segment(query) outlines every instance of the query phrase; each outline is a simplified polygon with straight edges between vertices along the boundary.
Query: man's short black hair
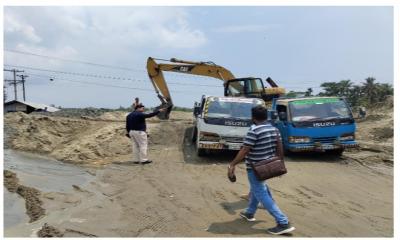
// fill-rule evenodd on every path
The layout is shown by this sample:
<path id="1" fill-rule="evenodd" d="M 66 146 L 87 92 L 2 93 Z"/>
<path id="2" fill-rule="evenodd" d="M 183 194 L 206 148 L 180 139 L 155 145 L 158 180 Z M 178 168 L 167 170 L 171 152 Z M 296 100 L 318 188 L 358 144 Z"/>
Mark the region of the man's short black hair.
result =
<path id="1" fill-rule="evenodd" d="M 259 105 L 252 108 L 252 118 L 258 121 L 263 121 L 267 119 L 267 109 L 263 106 Z"/>

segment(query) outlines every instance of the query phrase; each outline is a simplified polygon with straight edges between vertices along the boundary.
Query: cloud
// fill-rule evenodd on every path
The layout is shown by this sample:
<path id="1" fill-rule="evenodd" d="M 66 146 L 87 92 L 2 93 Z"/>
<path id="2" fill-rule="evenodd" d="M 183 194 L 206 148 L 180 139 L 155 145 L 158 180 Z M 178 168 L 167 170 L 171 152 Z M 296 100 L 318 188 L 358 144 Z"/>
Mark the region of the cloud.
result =
<path id="1" fill-rule="evenodd" d="M 174 7 L 6 7 L 4 10 L 6 31 L 4 36 L 6 48 L 24 50 L 30 49 L 35 53 L 61 56 L 57 54 L 72 54 L 79 59 L 108 64 L 120 64 L 133 61 L 133 57 L 142 62 L 144 57 L 134 53 L 143 52 L 151 53 L 166 50 L 172 51 L 176 50 L 189 49 L 196 50 L 207 44 L 207 37 L 203 31 L 192 26 L 190 22 L 190 17 L 185 9 Z M 67 49 L 73 49 L 70 53 Z"/>
<path id="2" fill-rule="evenodd" d="M 144 46 L 151 45 L 158 48 L 164 48 L 166 47 L 179 49 L 184 48 L 197 48 L 205 44 L 207 41 L 205 34 L 199 29 L 193 29 L 188 21 L 187 13 L 182 8 L 158 7 L 151 8 L 134 8 L 128 9 L 112 8 L 111 11 L 104 9 L 96 9 L 89 12 L 91 24 L 91 28 L 94 34 L 100 37 L 107 34 L 108 41 L 117 42 L 126 45 Z"/>
<path id="3" fill-rule="evenodd" d="M 213 31 L 215 32 L 224 33 L 234 33 L 253 32 L 264 32 L 277 27 L 279 26 L 275 24 L 269 24 L 267 25 L 240 25 L 228 26 L 217 28 L 216 27 Z"/>
<path id="4" fill-rule="evenodd" d="M 14 34 L 21 37 L 30 42 L 37 43 L 41 42 L 42 39 L 36 34 L 35 29 L 34 27 L 26 23 L 22 20 L 20 19 L 12 13 L 8 14 L 5 14 L 4 19 L 4 26 L 5 34 Z"/>
<path id="5" fill-rule="evenodd" d="M 38 43 L 43 39 L 47 39 L 45 45 L 50 46 L 56 46 L 65 41 L 75 41 L 80 40 L 81 45 L 89 41 L 96 43 L 114 43 L 114 47 L 118 47 L 118 44 L 138 46 L 151 44 L 155 47 L 186 48 L 197 48 L 203 45 L 207 42 L 206 36 L 200 29 L 196 29 L 191 26 L 189 20 L 189 16 L 183 8 L 167 7 L 128 7 L 124 8 L 118 7 L 7 7 L 4 12 L 5 18 L 5 38 L 9 37 L 11 33 L 18 32 L 26 37 L 21 41 L 28 40 L 32 43 Z M 39 32 L 42 37 L 37 36 Z"/>
<path id="6" fill-rule="evenodd" d="M 78 96 L 70 104 L 78 106 L 97 100 L 97 106 L 113 104 L 118 101 L 115 96 L 123 95 L 131 100 L 132 94 L 149 98 L 151 90 L 142 92 L 131 89 L 113 88 L 81 84 L 75 82 L 61 81 L 63 78 L 71 80 L 140 88 L 152 89 L 145 67 L 147 56 L 169 57 L 188 52 L 197 54 L 208 41 L 205 33 L 199 28 L 193 25 L 193 20 L 186 9 L 177 7 L 4 7 L 4 14 L 5 20 L 4 43 L 5 48 L 61 58 L 131 68 L 136 71 L 125 71 L 109 68 L 103 68 L 67 61 L 20 54 L 6 51 L 4 55 L 4 64 L 19 66 L 19 69 L 24 70 L 30 75 L 27 89 L 29 97 L 33 101 L 52 103 L 63 105 L 71 98 L 71 94 Z M 29 69 L 20 66 L 70 72 L 122 77 L 134 79 L 139 81 L 122 81 L 117 79 L 88 77 L 62 74 Z M 93 97 L 93 101 L 86 98 L 88 90 L 94 95 L 101 96 L 107 91 L 113 100 L 100 99 Z M 56 80 L 50 83 L 47 76 L 53 76 Z M 42 94 L 47 90 L 53 93 L 49 94 Z M 159 101 L 153 93 L 154 102 Z"/>

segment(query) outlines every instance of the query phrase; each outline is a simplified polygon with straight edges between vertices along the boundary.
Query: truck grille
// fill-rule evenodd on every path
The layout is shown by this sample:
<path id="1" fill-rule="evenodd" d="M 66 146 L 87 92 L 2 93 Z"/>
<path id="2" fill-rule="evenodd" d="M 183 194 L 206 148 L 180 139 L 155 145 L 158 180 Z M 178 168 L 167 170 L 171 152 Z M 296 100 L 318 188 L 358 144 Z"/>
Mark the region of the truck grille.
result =
<path id="1" fill-rule="evenodd" d="M 332 143 L 338 139 L 335 137 L 322 137 L 320 138 L 313 138 L 314 143 L 315 142 L 326 143 Z"/>
<path id="2" fill-rule="evenodd" d="M 221 138 L 227 142 L 238 143 L 243 143 L 244 138 L 242 137 L 223 137 Z"/>

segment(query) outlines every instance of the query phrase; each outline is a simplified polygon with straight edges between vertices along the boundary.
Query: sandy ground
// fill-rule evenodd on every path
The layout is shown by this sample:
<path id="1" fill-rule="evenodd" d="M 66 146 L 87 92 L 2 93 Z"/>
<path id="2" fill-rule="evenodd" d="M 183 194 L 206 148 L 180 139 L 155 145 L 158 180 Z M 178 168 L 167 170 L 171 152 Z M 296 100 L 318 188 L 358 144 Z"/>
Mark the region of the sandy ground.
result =
<path id="1" fill-rule="evenodd" d="M 148 123 L 150 138 L 149 157 L 155 162 L 147 165 L 137 165 L 127 162 L 131 160 L 130 140 L 124 136 L 124 118 L 126 113 L 105 113 L 100 118 L 87 118 L 77 119 L 15 113 L 5 115 L 5 143 L 7 148 L 38 153 L 69 163 L 78 164 L 88 169 L 96 178 L 87 186 L 75 186 L 71 193 L 42 192 L 40 197 L 47 215 L 31 223 L 5 229 L 5 236 L 34 236 L 41 230 L 43 235 L 60 234 L 66 237 L 269 237 L 265 228 L 275 226 L 273 219 L 261 208 L 256 215 L 257 221 L 250 223 L 239 218 L 238 213 L 246 207 L 246 201 L 238 197 L 249 190 L 243 164 L 237 170 L 237 183 L 230 183 L 226 176 L 226 165 L 234 157 L 234 153 L 213 154 L 203 158 L 196 157 L 189 139 L 192 123 L 191 113 L 173 112 L 169 121 L 163 121 L 153 118 Z M 393 110 L 388 110 L 386 115 L 372 114 L 365 120 L 359 122 L 357 135 L 361 144 L 361 149 L 347 152 L 340 158 L 322 154 L 293 155 L 287 158 L 288 175 L 268 181 L 274 197 L 281 209 L 286 213 L 297 230 L 293 233 L 293 237 L 393 237 Z"/>

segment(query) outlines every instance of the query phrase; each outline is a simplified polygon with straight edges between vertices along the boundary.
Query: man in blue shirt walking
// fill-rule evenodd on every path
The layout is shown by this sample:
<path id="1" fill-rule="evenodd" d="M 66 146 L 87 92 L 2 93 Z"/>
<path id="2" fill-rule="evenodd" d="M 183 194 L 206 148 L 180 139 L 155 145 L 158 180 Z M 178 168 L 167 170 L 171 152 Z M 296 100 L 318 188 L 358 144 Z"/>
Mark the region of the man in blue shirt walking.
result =
<path id="1" fill-rule="evenodd" d="M 135 110 L 129 114 L 126 118 L 126 127 L 127 135 L 132 141 L 132 148 L 134 156 L 134 163 L 138 163 L 145 164 L 151 163 L 152 161 L 148 159 L 147 155 L 148 141 L 146 130 L 146 123 L 145 119 L 150 118 L 156 116 L 159 112 L 163 112 L 166 110 L 162 108 L 151 113 L 144 113 L 144 105 L 140 103 L 135 106 Z"/>

